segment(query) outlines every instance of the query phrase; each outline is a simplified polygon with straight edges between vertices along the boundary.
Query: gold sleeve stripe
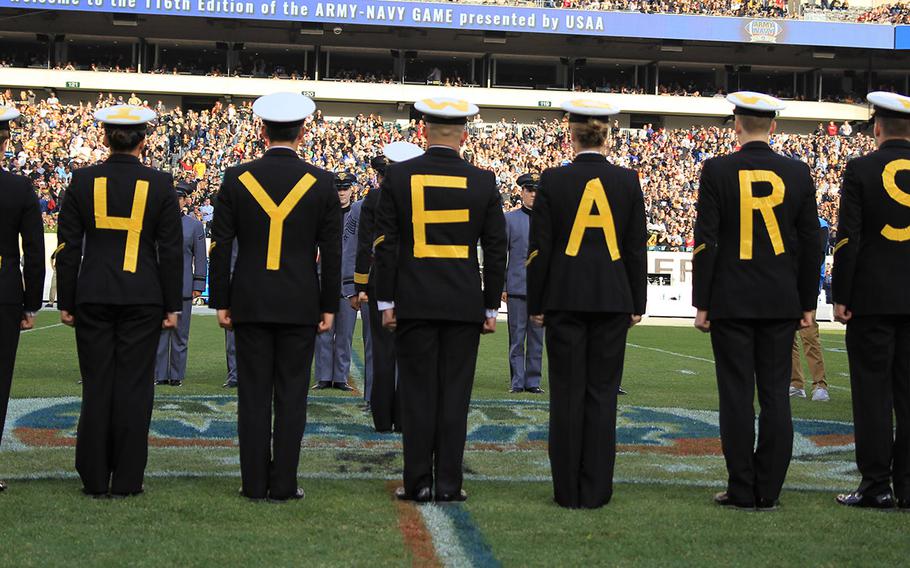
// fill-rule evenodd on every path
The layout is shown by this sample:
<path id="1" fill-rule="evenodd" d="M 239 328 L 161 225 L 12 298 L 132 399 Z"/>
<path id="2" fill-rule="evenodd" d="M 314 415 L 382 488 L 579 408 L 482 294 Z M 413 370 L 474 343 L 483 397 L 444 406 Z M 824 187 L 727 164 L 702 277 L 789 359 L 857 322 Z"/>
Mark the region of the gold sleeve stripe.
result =
<path id="1" fill-rule="evenodd" d="M 374 240 L 373 245 L 374 248 L 385 241 L 385 235 L 380 235 L 379 237 Z"/>
<path id="2" fill-rule="evenodd" d="M 706 243 L 703 243 L 695 248 L 693 251 L 693 256 L 694 256 L 705 250 L 706 246 Z"/>
<path id="3" fill-rule="evenodd" d="M 65 243 L 62 243 L 57 246 L 53 253 L 55 255 L 57 254 L 64 249 L 65 245 Z"/>
<path id="4" fill-rule="evenodd" d="M 835 245 L 833 252 L 836 254 L 840 248 L 841 248 L 849 242 L 849 238 L 845 238 L 841 240 Z"/>
<path id="5" fill-rule="evenodd" d="M 365 285 L 369 283 L 369 274 L 365 274 L 354 272 L 354 283 L 357 284 Z"/>
<path id="6" fill-rule="evenodd" d="M 208 251 L 210 255 L 212 251 L 213 251 L 216 246 L 217 243 L 214 241 L 212 241 Z"/>
<path id="7" fill-rule="evenodd" d="M 529 255 L 526 261 L 525 260 L 525 265 L 526 267 L 530 265 L 533 260 L 539 255 L 539 250 L 533 250 Z"/>

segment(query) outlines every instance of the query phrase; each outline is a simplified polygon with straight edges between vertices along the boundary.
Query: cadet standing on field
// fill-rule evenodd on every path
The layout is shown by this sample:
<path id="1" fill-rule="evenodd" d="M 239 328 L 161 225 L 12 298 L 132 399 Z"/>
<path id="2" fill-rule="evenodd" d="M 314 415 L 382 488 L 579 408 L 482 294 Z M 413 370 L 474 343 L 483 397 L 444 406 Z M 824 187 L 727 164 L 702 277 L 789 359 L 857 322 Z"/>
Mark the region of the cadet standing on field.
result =
<path id="1" fill-rule="evenodd" d="M 220 326 L 235 331 L 238 372 L 238 428 L 242 482 L 241 495 L 251 499 L 270 499 L 278 501 L 304 498 L 304 491 L 296 486 L 301 443 L 306 423 L 307 397 L 316 334 L 331 331 L 340 288 L 341 210 L 332 175 L 300 159 L 296 151 L 304 136 L 303 123 L 316 107 L 310 98 L 294 93 L 279 93 L 258 98 L 252 112 L 263 120 L 261 135 L 268 149 L 261 158 L 226 170 L 218 197 L 213 224 L 211 253 L 210 306 L 217 310 Z M 236 265 L 231 275 L 232 243 L 238 242 Z M 317 272 L 317 248 L 321 256 L 321 277 Z"/>
<path id="2" fill-rule="evenodd" d="M 777 112 L 784 108 L 782 101 L 760 93 L 736 92 L 726 97 L 735 107 L 735 132 L 742 148 L 734 154 L 705 161 L 700 182 L 693 262 L 693 303 L 697 310 L 695 327 L 710 334 L 716 362 L 721 440 L 728 472 L 727 490 L 714 496 L 717 505 L 768 510 L 776 507 L 792 453 L 793 432 L 789 394 L 792 362 L 791 351 L 795 330 L 812 326 L 816 307 L 821 254 L 814 182 L 806 163 L 776 154 L 768 144 Z M 760 410 L 758 440 L 756 448 L 753 401 L 757 387 Z"/>
<path id="3" fill-rule="evenodd" d="M 183 266 L 182 300 L 182 310 L 178 318 L 177 328 L 162 330 L 158 345 L 155 373 L 156 385 L 182 386 L 186 371 L 189 334 L 192 316 L 192 301 L 201 295 L 205 288 L 207 268 L 206 244 L 203 224 L 191 214 L 185 211 L 187 196 L 192 189 L 183 183 L 178 183 L 177 191 L 178 203 L 181 210 Z"/>
<path id="4" fill-rule="evenodd" d="M 847 163 L 841 192 L 838 237 L 835 247 L 832 289 L 837 321 L 847 324 L 846 341 L 849 360 L 854 421 L 856 463 L 863 480 L 854 492 L 836 497 L 839 503 L 845 506 L 910 509 L 910 296 L 907 291 L 910 280 L 910 97 L 884 92 L 873 92 L 866 97 L 874 106 L 874 134 L 879 150 Z"/>
<path id="5" fill-rule="evenodd" d="M 611 501 L 615 458 L 617 397 L 622 376 L 628 329 L 639 322 L 646 309 L 646 231 L 644 201 L 637 172 L 610 164 L 605 156 L 610 127 L 608 118 L 620 110 L 607 103 L 582 99 L 569 101 L 562 106 L 568 113 L 575 159 L 571 164 L 543 171 L 532 213 L 528 264 L 528 310 L 535 325 L 546 325 L 550 396 L 549 450 L 556 504 L 570 508 L 598 508 Z"/>
<path id="6" fill-rule="evenodd" d="M 143 166 L 139 160 L 145 145 L 147 123 L 157 118 L 155 112 L 144 107 L 119 105 L 96 110 L 95 119 L 104 124 L 104 143 L 112 152 L 104 163 L 75 170 L 60 213 L 57 264 L 61 322 L 74 327 L 81 372 L 83 395 L 76 444 L 76 465 L 87 495 L 122 497 L 141 493 L 148 452 L 148 435 L 153 403 L 155 356 L 162 327 L 167 330 L 175 328 L 182 305 L 182 229 L 172 175 Z"/>
<path id="7" fill-rule="evenodd" d="M 377 214 L 376 263 L 378 309 L 383 312 L 383 325 L 395 331 L 401 399 L 405 484 L 395 492 L 399 499 L 419 501 L 463 501 L 468 497 L 462 488 L 467 419 L 480 335 L 494 332 L 504 279 L 506 247 L 502 204 L 493 173 L 473 166 L 458 154 L 467 136 L 466 119 L 478 113 L 476 105 L 452 98 L 433 98 L 417 102 L 414 108 L 425 115 L 428 150 L 423 156 L 387 167 Z M 484 262 L 482 273 L 478 261 L 478 240 L 483 250 Z"/>
<path id="8" fill-rule="evenodd" d="M 346 391 L 353 391 L 348 381 L 351 374 L 353 332 L 355 327 L 357 313 L 350 308 L 350 297 L 354 295 L 353 284 L 353 262 L 351 266 L 350 282 L 345 285 L 344 274 L 344 259 L 345 251 L 356 247 L 355 231 L 356 227 L 356 219 L 351 230 L 347 230 L 355 213 L 355 204 L 352 201 L 353 189 L 357 182 L 356 176 L 347 172 L 340 172 L 334 175 L 334 184 L 341 206 L 341 219 L 342 233 L 340 237 L 342 250 L 342 265 L 339 269 L 342 283 L 339 288 L 339 305 L 332 330 L 318 336 L 316 342 L 315 369 L 316 383 L 312 388 L 317 390 L 331 388 Z M 356 213 L 359 217 L 359 205 Z"/>
<path id="9" fill-rule="evenodd" d="M 527 307 L 527 268 L 525 264 L 527 257 L 530 226 L 530 217 L 541 176 L 535 172 L 519 176 L 516 183 L 521 189 L 521 208 L 505 214 L 508 249 L 508 256 L 505 288 L 502 299 L 507 305 L 507 312 L 509 336 L 510 393 L 528 392 L 534 394 L 541 394 L 545 391 L 541 390 L 543 334 L 543 328 L 530 324 L 529 313 Z"/>
<path id="10" fill-rule="evenodd" d="M 0 226 L 0 441 L 2 439 L 20 331 L 34 328 L 36 312 L 40 309 L 45 277 L 43 224 L 36 194 L 30 181 L 26 178 L 0 170 L 0 218 L 4 221 Z M 20 116 L 19 110 L 9 107 L 0 107 L 0 154 L 5 152 L 10 142 L 10 122 Z M 20 238 L 24 259 L 24 267 L 20 268 Z M 5 483 L 0 480 L 0 493 L 6 489 Z"/>
<path id="11" fill-rule="evenodd" d="M 393 142 L 383 147 L 383 155 L 372 158 L 371 165 L 378 175 L 378 185 L 371 190 L 363 200 L 357 232 L 357 247 L 354 276 L 356 296 L 352 301 L 353 308 L 368 306 L 372 341 L 373 382 L 368 402 L 376 430 L 380 432 L 401 431 L 400 418 L 400 404 L 397 386 L 394 333 L 383 327 L 381 315 L 376 306 L 375 297 L 376 289 L 375 278 L 371 278 L 373 272 L 374 246 L 376 236 L 376 211 L 381 195 L 381 185 L 387 166 L 392 163 L 401 162 L 423 155 L 423 150 L 409 142 Z"/>

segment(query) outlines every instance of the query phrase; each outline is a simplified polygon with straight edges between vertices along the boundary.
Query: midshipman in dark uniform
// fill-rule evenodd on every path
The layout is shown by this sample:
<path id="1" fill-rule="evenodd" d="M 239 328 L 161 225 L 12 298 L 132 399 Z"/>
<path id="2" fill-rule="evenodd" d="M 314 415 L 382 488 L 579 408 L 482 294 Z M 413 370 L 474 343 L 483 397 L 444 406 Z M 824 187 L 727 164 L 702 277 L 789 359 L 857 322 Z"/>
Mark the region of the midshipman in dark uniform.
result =
<path id="1" fill-rule="evenodd" d="M 466 135 L 466 119 L 479 111 L 475 105 L 452 98 L 434 98 L 417 102 L 414 109 L 426 115 L 428 151 L 422 156 L 387 167 L 377 214 L 376 263 L 377 299 L 385 327 L 395 329 L 401 402 L 404 460 L 404 486 L 397 491 L 398 498 L 419 501 L 464 501 L 467 497 L 463 489 L 463 455 L 467 429 L 467 419 L 480 335 L 494 332 L 505 273 L 506 241 L 501 201 L 493 173 L 473 166 L 458 154 Z M 483 248 L 484 266 L 480 271 L 477 242 Z"/>
<path id="2" fill-rule="evenodd" d="M 608 118 L 620 110 L 605 102 L 581 99 L 563 104 L 569 115 L 575 159 L 571 164 L 543 171 L 532 214 L 528 258 L 528 310 L 536 325 L 546 324 L 550 396 L 549 452 L 556 504 L 570 508 L 596 508 L 608 504 L 612 496 L 616 443 L 617 396 L 622 377 L 626 339 L 629 328 L 639 322 L 646 306 L 646 233 L 644 202 L 637 172 L 610 164 L 604 156 L 610 130 Z"/>
<path id="3" fill-rule="evenodd" d="M 162 328 L 174 329 L 182 306 L 182 229 L 172 175 L 143 166 L 139 160 L 145 144 L 147 123 L 156 117 L 155 112 L 142 106 L 120 105 L 97 110 L 94 118 L 105 125 L 104 143 L 112 152 L 103 163 L 75 170 L 59 216 L 57 266 L 61 322 L 74 327 L 82 380 L 83 397 L 76 442 L 76 466 L 87 494 L 98 497 L 108 495 L 120 497 L 141 493 L 148 452 L 148 435 L 153 403 L 155 354 Z"/>
<path id="4" fill-rule="evenodd" d="M 0 441 L 3 433 L 20 331 L 34 328 L 36 312 L 40 309 L 45 277 L 43 224 L 36 194 L 30 181 L 26 178 L 0 170 L 0 218 L 3 222 L 0 226 Z M 19 111 L 11 107 L 0 107 L 0 154 L 6 151 L 10 141 L 10 122 L 20 116 Z M 24 266 L 20 266 L 20 238 L 22 243 Z M 0 480 L 0 492 L 6 489 L 6 484 Z"/>
<path id="5" fill-rule="evenodd" d="M 252 110 L 263 122 L 261 135 L 268 148 L 261 158 L 227 170 L 216 202 L 211 251 L 210 306 L 218 311 L 219 325 L 235 330 L 238 377 L 238 427 L 242 483 L 241 494 L 252 499 L 268 498 L 280 501 L 303 498 L 304 492 L 296 486 L 302 436 L 306 423 L 307 397 L 316 334 L 330 331 L 339 303 L 341 250 L 341 210 L 332 174 L 300 160 L 296 150 L 303 138 L 303 123 L 316 107 L 310 98 L 294 93 L 279 93 L 258 98 Z M 232 244 L 238 242 L 236 264 L 231 275 Z M 317 274 L 317 248 L 321 257 L 321 276 Z"/>
<path id="6" fill-rule="evenodd" d="M 728 472 L 727 490 L 714 496 L 716 504 L 744 508 L 772 509 L 776 506 L 792 454 L 793 433 L 789 394 L 792 365 L 791 350 L 795 330 L 813 325 L 821 251 L 818 242 L 819 229 L 814 184 L 807 164 L 775 153 L 768 144 L 776 113 L 785 107 L 780 100 L 755 92 L 737 92 L 726 97 L 735 107 L 735 131 L 742 148 L 730 155 L 705 161 L 701 175 L 693 261 L 693 303 L 697 310 L 695 327 L 710 334 L 716 362 L 721 442 Z M 758 442 L 755 446 L 755 420 L 753 404 L 757 387 L 759 407 Z"/>
<path id="7" fill-rule="evenodd" d="M 875 107 L 874 133 L 879 148 L 866 156 L 852 160 L 846 165 L 840 200 L 840 211 L 835 249 L 832 287 L 836 320 L 847 324 L 846 341 L 849 360 L 854 421 L 856 462 L 862 479 L 856 491 L 836 497 L 838 502 L 848 506 L 882 508 L 910 508 L 910 296 L 907 291 L 910 280 L 910 97 L 884 92 L 873 92 L 866 97 Z"/>
<path id="8" fill-rule="evenodd" d="M 376 211 L 381 195 L 381 183 L 387 167 L 390 163 L 403 162 L 423 154 L 423 150 L 416 145 L 406 142 L 393 142 L 383 147 L 383 156 L 377 156 L 370 163 L 379 175 L 379 185 L 371 190 L 363 200 L 357 232 L 357 249 L 355 262 L 354 283 L 357 296 L 351 302 L 355 309 L 368 305 L 372 343 L 373 383 L 368 401 L 375 428 L 378 432 L 400 431 L 400 404 L 397 386 L 394 334 L 382 326 L 381 314 L 376 307 L 376 302 L 369 299 L 375 297 L 375 278 L 371 278 L 373 272 L 374 244 L 376 237 Z"/>

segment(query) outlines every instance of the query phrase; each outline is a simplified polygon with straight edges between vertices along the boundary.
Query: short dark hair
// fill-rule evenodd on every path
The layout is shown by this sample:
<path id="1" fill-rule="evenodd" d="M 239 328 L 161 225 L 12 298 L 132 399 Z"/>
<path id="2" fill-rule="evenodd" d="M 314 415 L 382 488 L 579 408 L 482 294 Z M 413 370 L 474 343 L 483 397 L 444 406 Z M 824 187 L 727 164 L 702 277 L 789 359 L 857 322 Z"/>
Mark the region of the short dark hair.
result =
<path id="1" fill-rule="evenodd" d="M 737 114 L 736 118 L 740 123 L 741 128 L 746 132 L 751 133 L 766 133 L 770 132 L 772 121 L 775 119 L 768 117 L 764 117 L 751 115 Z"/>
<path id="2" fill-rule="evenodd" d="M 265 128 L 266 135 L 270 140 L 285 141 L 291 141 L 296 140 L 300 133 L 302 128 L 302 123 L 273 123 L 264 121 L 263 123 Z"/>
<path id="3" fill-rule="evenodd" d="M 890 137 L 910 138 L 910 117 L 906 118 L 901 118 L 890 116 L 875 115 L 875 121 L 880 127 L 884 135 Z"/>
<path id="4" fill-rule="evenodd" d="M 118 152 L 128 152 L 133 150 L 145 139 L 146 135 L 145 124 L 140 128 L 130 128 L 111 126 L 105 126 L 105 132 L 108 138 L 111 151 Z"/>

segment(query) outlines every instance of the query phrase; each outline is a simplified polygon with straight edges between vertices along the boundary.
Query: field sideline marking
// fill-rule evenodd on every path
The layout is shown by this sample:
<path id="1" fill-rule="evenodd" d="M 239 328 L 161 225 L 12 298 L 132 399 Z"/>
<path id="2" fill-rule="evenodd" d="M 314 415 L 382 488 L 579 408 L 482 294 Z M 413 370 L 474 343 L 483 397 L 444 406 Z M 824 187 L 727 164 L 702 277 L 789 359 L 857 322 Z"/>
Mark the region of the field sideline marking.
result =
<path id="1" fill-rule="evenodd" d="M 52 328 L 59 327 L 65 325 L 62 323 L 58 323 L 50 325 L 34 328 L 27 330 L 23 330 L 19 333 L 23 334 Z"/>
<path id="2" fill-rule="evenodd" d="M 627 346 L 635 348 L 649 350 L 668 355 L 695 360 L 708 363 L 715 364 L 715 361 L 712 359 L 685 354 L 648 346 L 644 346 L 632 343 L 627 343 Z M 851 388 L 842 386 L 828 384 L 829 389 L 845 391 L 850 392 Z"/>
<path id="3" fill-rule="evenodd" d="M 642 477 L 626 477 L 616 476 L 613 482 L 617 484 L 689 487 L 712 488 L 722 488 L 727 485 L 723 479 L 712 480 L 700 479 L 673 479 Z M 317 480 L 336 481 L 340 480 L 391 481 L 401 482 L 401 475 L 376 475 L 367 473 L 311 472 L 299 472 L 297 478 L 303 480 Z M 146 471 L 145 478 L 166 479 L 240 478 L 240 470 L 211 472 L 177 471 Z M 33 481 L 80 480 L 76 471 L 59 471 L 35 472 L 24 474 L 7 474 L 0 472 L 0 478 L 7 480 Z M 551 483 L 551 477 L 546 475 L 528 476 L 496 476 L 472 474 L 465 474 L 464 479 L 470 482 L 535 483 Z M 842 490 L 843 486 L 786 482 L 783 489 L 793 491 L 829 492 Z"/>

